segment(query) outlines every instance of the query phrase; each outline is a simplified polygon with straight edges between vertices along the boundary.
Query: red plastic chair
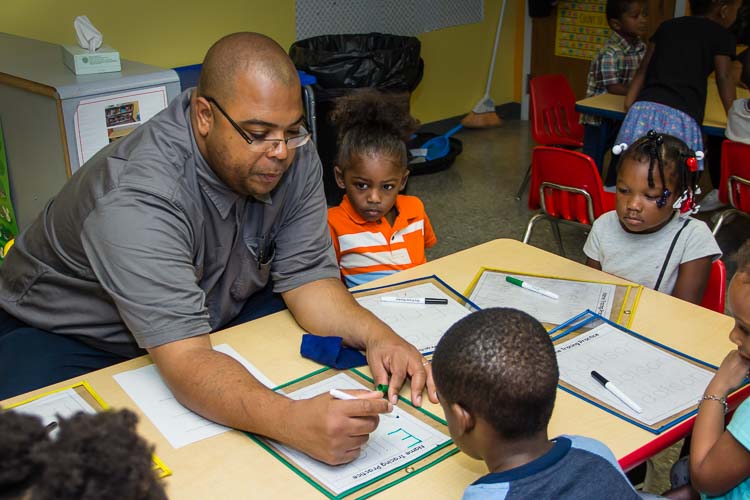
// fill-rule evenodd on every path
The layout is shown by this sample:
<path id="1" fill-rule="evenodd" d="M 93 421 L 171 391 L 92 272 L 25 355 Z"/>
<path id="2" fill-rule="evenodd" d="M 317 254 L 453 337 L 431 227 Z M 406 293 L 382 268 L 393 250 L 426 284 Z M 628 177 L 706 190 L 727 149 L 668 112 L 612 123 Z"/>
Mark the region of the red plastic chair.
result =
<path id="1" fill-rule="evenodd" d="M 714 226 L 712 232 L 715 237 L 725 220 L 736 215 L 750 217 L 750 145 L 736 142 L 729 140 L 725 140 L 722 145 L 721 172 L 721 178 L 719 188 L 719 200 L 732 207 L 722 212 Z"/>
<path id="2" fill-rule="evenodd" d="M 559 147 L 575 149 L 583 147 L 584 128 L 579 123 L 579 114 L 575 109 L 575 96 L 565 76 L 561 74 L 551 74 L 532 78 L 529 85 L 531 125 L 532 138 L 538 145 Z M 517 193 L 516 199 L 520 199 L 530 178 L 530 166 Z"/>
<path id="3" fill-rule="evenodd" d="M 541 208 L 542 212 L 533 216 L 528 223 L 523 240 L 525 244 L 529 240 L 534 226 L 539 220 L 546 219 L 551 222 L 562 256 L 564 252 L 558 222 L 587 228 L 602 214 L 615 208 L 615 194 L 604 191 L 600 175 L 592 158 L 582 153 L 556 147 L 538 146 L 532 151 L 531 178 L 528 206 L 533 211 Z"/>
<path id="4" fill-rule="evenodd" d="M 723 314 L 725 309 L 725 301 L 726 269 L 724 263 L 720 259 L 713 262 L 709 279 L 700 304 L 701 306 L 719 313 Z"/>

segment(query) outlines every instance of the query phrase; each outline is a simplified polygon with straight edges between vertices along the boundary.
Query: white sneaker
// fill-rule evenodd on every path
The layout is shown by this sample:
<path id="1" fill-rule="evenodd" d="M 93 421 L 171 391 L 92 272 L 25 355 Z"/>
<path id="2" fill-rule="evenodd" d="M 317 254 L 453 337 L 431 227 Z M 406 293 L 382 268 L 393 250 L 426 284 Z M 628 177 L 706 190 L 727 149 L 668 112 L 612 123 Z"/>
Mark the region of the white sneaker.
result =
<path id="1" fill-rule="evenodd" d="M 699 213 L 712 211 L 727 206 L 719 200 L 719 194 L 717 189 L 713 189 L 703 197 L 698 203 L 700 206 Z"/>

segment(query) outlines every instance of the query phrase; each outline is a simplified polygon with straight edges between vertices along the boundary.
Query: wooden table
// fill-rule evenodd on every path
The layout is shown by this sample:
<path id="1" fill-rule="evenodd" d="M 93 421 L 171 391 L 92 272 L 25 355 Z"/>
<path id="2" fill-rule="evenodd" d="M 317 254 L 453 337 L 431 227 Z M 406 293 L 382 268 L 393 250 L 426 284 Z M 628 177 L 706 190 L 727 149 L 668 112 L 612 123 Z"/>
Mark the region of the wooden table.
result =
<path id="1" fill-rule="evenodd" d="M 576 102 L 575 110 L 579 112 L 614 119 L 621 120 L 625 117 L 624 104 L 624 96 L 605 93 L 594 97 L 586 98 Z M 723 136 L 726 125 L 727 117 L 720 99 L 714 80 L 710 79 L 708 89 L 704 120 L 702 126 L 707 135 Z M 750 98 L 750 92 L 746 89 L 737 87 L 737 98 Z"/>
<path id="2" fill-rule="evenodd" d="M 141 416 L 139 432 L 156 445 L 156 453 L 173 471 L 173 475 L 165 480 L 170 499 L 212 498 L 322 498 L 321 494 L 242 433 L 232 431 L 177 449 L 173 448 L 112 378 L 114 374 L 143 366 L 152 362 L 145 356 L 73 379 L 88 381 L 107 403 L 116 408 L 128 407 Z M 500 239 L 483 244 L 379 280 L 378 285 L 435 274 L 459 291 L 464 291 L 481 266 L 574 278 L 626 282 L 561 257 L 511 239 Z M 662 343 L 717 366 L 728 351 L 736 347 L 727 338 L 734 321 L 728 317 L 648 289 L 643 292 L 631 329 Z M 626 469 L 633 467 L 658 450 L 682 437 L 692 425 L 692 420 L 658 437 L 560 390 L 549 429 L 550 437 L 562 434 L 581 434 L 601 440 L 610 447 Z M 284 311 L 258 320 L 213 334 L 213 344 L 228 343 L 275 382 L 283 383 L 319 368 L 317 364 L 298 355 L 302 332 L 288 312 Z M 380 494 L 378 498 L 459 498 L 465 487 L 487 471 L 484 464 L 460 453 Z M 4 401 L 11 403 L 54 388 L 69 385 L 71 380 Z M 441 407 L 428 402 L 426 407 L 442 417 Z M 408 388 L 400 393 L 408 398 Z"/>

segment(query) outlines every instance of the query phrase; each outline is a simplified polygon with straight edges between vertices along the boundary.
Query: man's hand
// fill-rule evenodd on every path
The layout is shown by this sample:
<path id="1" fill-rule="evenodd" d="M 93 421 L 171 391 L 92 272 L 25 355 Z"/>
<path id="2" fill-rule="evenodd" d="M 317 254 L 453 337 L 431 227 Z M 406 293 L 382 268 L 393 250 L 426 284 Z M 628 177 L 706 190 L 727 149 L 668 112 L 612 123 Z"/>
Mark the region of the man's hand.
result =
<path id="1" fill-rule="evenodd" d="M 351 294 L 338 279 L 323 279 L 308 283 L 292 290 L 282 293 L 283 298 L 297 322 L 307 331 L 320 335 L 342 337 L 347 346 L 366 351 L 367 358 L 376 384 L 389 384 L 388 396 L 391 402 L 397 402 L 397 395 L 405 381 L 406 377 L 411 377 L 411 399 L 416 406 L 420 406 L 422 401 L 421 391 L 427 386 L 429 400 L 437 404 L 437 396 L 429 364 L 412 345 L 401 338 L 389 327 L 368 310 L 358 304 Z"/>
<path id="2" fill-rule="evenodd" d="M 378 414 L 392 412 L 393 406 L 379 392 L 365 391 L 350 392 L 357 396 L 358 400 L 339 400 L 326 393 L 310 399 L 294 401 L 291 407 L 289 420 L 292 432 L 283 441 L 316 459 L 331 465 L 337 465 L 350 462 L 359 456 L 371 433 L 376 429 L 379 422 Z"/>
<path id="3" fill-rule="evenodd" d="M 411 378 L 411 400 L 416 407 L 422 406 L 422 392 L 426 384 L 428 397 L 433 403 L 438 403 L 436 390 L 431 371 L 431 365 L 413 346 L 394 334 L 390 337 L 373 339 L 368 342 L 366 348 L 366 355 L 376 385 L 383 384 L 388 385 L 388 399 L 395 404 L 398 400 L 398 394 L 407 376 Z"/>

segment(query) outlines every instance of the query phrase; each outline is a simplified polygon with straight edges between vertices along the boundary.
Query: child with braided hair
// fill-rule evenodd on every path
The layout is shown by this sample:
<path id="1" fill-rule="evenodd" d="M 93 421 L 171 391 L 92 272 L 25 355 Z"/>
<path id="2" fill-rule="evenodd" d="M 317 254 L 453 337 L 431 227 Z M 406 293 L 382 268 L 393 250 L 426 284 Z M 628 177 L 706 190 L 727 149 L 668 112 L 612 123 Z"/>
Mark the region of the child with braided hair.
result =
<path id="1" fill-rule="evenodd" d="M 613 148 L 613 153 L 620 155 L 616 188 L 616 210 L 604 214 L 595 221 L 584 247 L 588 265 L 593 267 L 693 303 L 700 303 L 709 277 L 712 261 L 721 257 L 721 251 L 705 223 L 689 216 L 698 210 L 694 197 L 701 192 L 697 185 L 699 174 L 697 162 L 702 158 L 702 153 L 690 150 L 684 142 L 670 135 L 658 134 L 652 130 L 629 146 L 620 143 Z"/>
<path id="2" fill-rule="evenodd" d="M 368 89 L 340 98 L 330 118 L 339 128 L 339 148 L 334 169 L 337 183 L 346 193 L 340 205 L 329 209 L 328 222 L 343 281 L 349 288 L 426 262 L 425 249 L 435 244 L 437 240 L 422 203 L 417 197 L 398 194 L 405 188 L 408 175 L 406 141 L 418 126 L 418 122 L 411 116 L 405 103 L 394 96 Z"/>

